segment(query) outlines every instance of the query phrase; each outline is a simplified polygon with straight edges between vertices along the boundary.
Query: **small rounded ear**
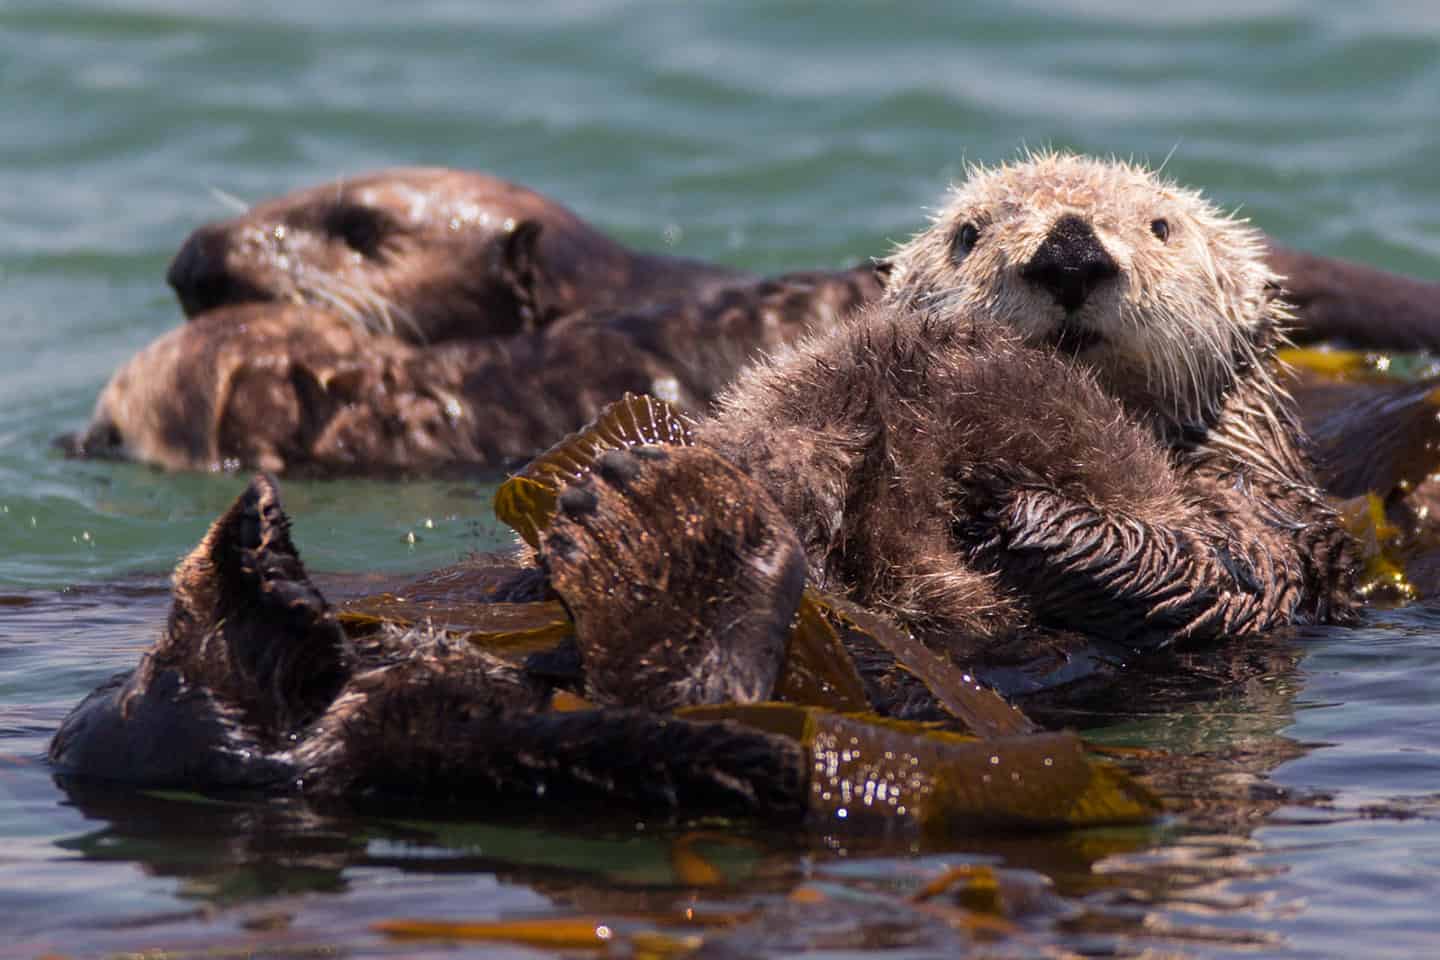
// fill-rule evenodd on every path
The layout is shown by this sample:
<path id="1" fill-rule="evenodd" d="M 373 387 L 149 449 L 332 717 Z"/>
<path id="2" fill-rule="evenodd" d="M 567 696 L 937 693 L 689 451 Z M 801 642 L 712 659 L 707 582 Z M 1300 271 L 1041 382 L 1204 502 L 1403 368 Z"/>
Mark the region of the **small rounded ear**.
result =
<path id="1" fill-rule="evenodd" d="M 500 249 L 498 278 L 513 300 L 522 332 L 534 332 L 549 323 L 557 313 L 552 304 L 548 292 L 551 287 L 550 278 L 546 276 L 538 244 L 544 228 L 541 222 L 533 220 L 522 220 L 503 237 Z"/>
<path id="2" fill-rule="evenodd" d="M 883 287 L 887 287 L 894 268 L 894 262 L 887 258 L 873 258 L 872 263 L 872 268 L 876 277 L 880 282 Z"/>

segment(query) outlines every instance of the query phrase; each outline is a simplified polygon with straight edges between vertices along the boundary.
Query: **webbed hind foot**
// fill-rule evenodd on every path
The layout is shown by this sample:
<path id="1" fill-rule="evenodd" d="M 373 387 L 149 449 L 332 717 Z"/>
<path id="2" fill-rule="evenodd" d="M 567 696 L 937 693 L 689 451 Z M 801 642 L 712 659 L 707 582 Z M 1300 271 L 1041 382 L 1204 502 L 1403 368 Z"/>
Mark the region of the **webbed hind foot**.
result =
<path id="1" fill-rule="evenodd" d="M 117 677 L 93 693 L 71 712 L 52 741 L 49 758 L 59 774 L 159 785 L 271 785 L 292 779 L 293 769 L 275 750 L 329 707 L 349 675 L 344 634 L 323 597 L 309 581 L 291 540 L 274 479 L 260 474 L 174 571 L 173 606 L 163 634 L 132 673 Z"/>
<path id="2" fill-rule="evenodd" d="M 561 491 L 554 520 L 542 542 L 541 555 L 554 587 L 573 615 L 587 678 L 587 692 L 596 702 L 667 710 L 700 703 L 751 702 L 771 697 L 804 583 L 805 560 L 797 536 L 769 496 L 740 470 L 704 447 L 642 446 L 602 453 L 596 460 L 594 472 Z"/>
<path id="3" fill-rule="evenodd" d="M 347 677 L 344 633 L 323 596 L 309 580 L 289 535 L 290 522 L 280 506 L 278 484 L 262 473 L 254 477 L 228 511 L 216 520 L 198 546 L 177 566 L 173 579 L 174 602 L 164 636 L 148 659 L 157 667 L 177 667 L 188 680 L 243 709 L 247 722 L 264 736 L 280 736 L 310 722 L 330 704 Z"/>

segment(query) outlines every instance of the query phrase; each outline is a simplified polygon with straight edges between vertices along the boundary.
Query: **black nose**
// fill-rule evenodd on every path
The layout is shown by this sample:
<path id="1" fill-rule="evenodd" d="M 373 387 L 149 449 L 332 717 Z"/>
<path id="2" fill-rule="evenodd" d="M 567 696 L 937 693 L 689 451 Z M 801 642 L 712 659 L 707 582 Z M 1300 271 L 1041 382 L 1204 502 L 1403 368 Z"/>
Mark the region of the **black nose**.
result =
<path id="1" fill-rule="evenodd" d="M 1050 293 L 1065 310 L 1072 311 L 1082 306 L 1096 287 L 1119 273 L 1118 265 L 1102 246 L 1089 224 L 1079 217 L 1072 214 L 1060 218 L 1053 226 L 1034 256 L 1022 269 L 1022 277 Z"/>
<path id="2" fill-rule="evenodd" d="M 194 315 L 233 300 L 231 284 L 226 271 L 226 236 L 221 230 L 202 226 L 191 233 L 173 259 L 167 271 L 166 279 L 177 295 L 187 315 Z"/>

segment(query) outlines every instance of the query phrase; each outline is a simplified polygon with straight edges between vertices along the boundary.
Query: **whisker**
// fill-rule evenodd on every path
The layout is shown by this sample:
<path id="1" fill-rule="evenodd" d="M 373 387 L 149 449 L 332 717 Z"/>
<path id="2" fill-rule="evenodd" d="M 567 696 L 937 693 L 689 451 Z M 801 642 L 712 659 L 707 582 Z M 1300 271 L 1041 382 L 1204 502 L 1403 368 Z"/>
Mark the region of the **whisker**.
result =
<path id="1" fill-rule="evenodd" d="M 250 205 L 235 195 L 215 186 L 211 186 L 207 188 L 212 198 L 222 206 L 238 214 L 244 214 L 250 210 Z"/>

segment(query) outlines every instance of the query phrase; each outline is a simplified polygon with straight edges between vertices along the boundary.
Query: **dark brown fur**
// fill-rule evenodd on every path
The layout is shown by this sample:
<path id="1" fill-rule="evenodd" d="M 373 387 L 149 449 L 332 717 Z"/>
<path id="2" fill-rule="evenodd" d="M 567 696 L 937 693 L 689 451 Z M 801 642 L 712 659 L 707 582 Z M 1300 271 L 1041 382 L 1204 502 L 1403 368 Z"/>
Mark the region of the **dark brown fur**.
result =
<path id="1" fill-rule="evenodd" d="M 594 475 L 566 489 L 559 497 L 560 510 L 543 544 L 544 569 L 577 623 L 576 637 L 585 669 L 587 695 L 598 704 L 643 706 L 655 710 L 722 702 L 754 702 L 770 698 L 785 655 L 787 640 L 805 581 L 805 558 L 793 531 L 777 507 L 733 466 L 706 449 L 695 447 L 644 447 L 601 455 Z M 704 550 L 672 549 L 682 544 L 704 544 Z"/>
<path id="2" fill-rule="evenodd" d="M 551 692 L 543 680 L 462 640 L 424 631 L 385 630 L 359 639 L 347 637 L 299 562 L 273 480 L 259 476 L 175 571 L 175 604 L 164 634 L 133 672 L 102 686 L 71 713 L 51 743 L 50 760 L 59 774 L 146 784 L 192 787 L 239 786 L 301 791 L 312 796 L 412 798 L 461 805 L 471 814 L 500 808 L 715 812 L 797 817 L 804 811 L 807 760 L 798 742 L 722 723 L 695 723 L 637 710 L 545 711 Z M 626 698 L 646 702 L 645 684 L 670 678 L 634 674 Z"/>
<path id="3" fill-rule="evenodd" d="M 481 173 L 441 168 L 395 168 L 304 189 L 258 204 L 234 219 L 199 227 L 189 236 L 171 264 L 167 277 L 188 315 L 195 316 L 222 306 L 255 301 L 310 302 L 417 343 L 511 334 L 540 328 L 563 313 L 700 297 L 718 285 L 743 280 L 744 274 L 720 266 L 630 250 L 592 227 L 558 203 L 525 187 Z"/>
<path id="4" fill-rule="evenodd" d="M 1303 342 L 1336 341 L 1363 349 L 1440 351 L 1440 283 L 1391 273 L 1358 263 L 1304 252 L 1270 242 L 1267 257 L 1268 266 L 1283 279 L 1279 285 L 1286 299 L 1296 307 L 1297 321 L 1291 331 L 1294 339 Z"/>
<path id="5" fill-rule="evenodd" d="M 702 300 L 612 313 L 577 313 L 556 321 L 543 331 L 419 346 L 395 337 L 372 333 L 329 311 L 306 305 L 254 304 L 215 309 L 162 336 L 117 371 L 101 394 L 86 433 L 64 443 L 77 455 L 126 457 L 175 469 L 307 470 L 329 474 L 425 472 L 457 467 L 496 468 L 524 461 L 626 392 L 658 394 L 700 411 L 757 351 L 793 340 L 813 326 L 825 326 L 879 290 L 878 269 L 868 263 L 844 274 L 796 274 L 724 289 Z"/>

